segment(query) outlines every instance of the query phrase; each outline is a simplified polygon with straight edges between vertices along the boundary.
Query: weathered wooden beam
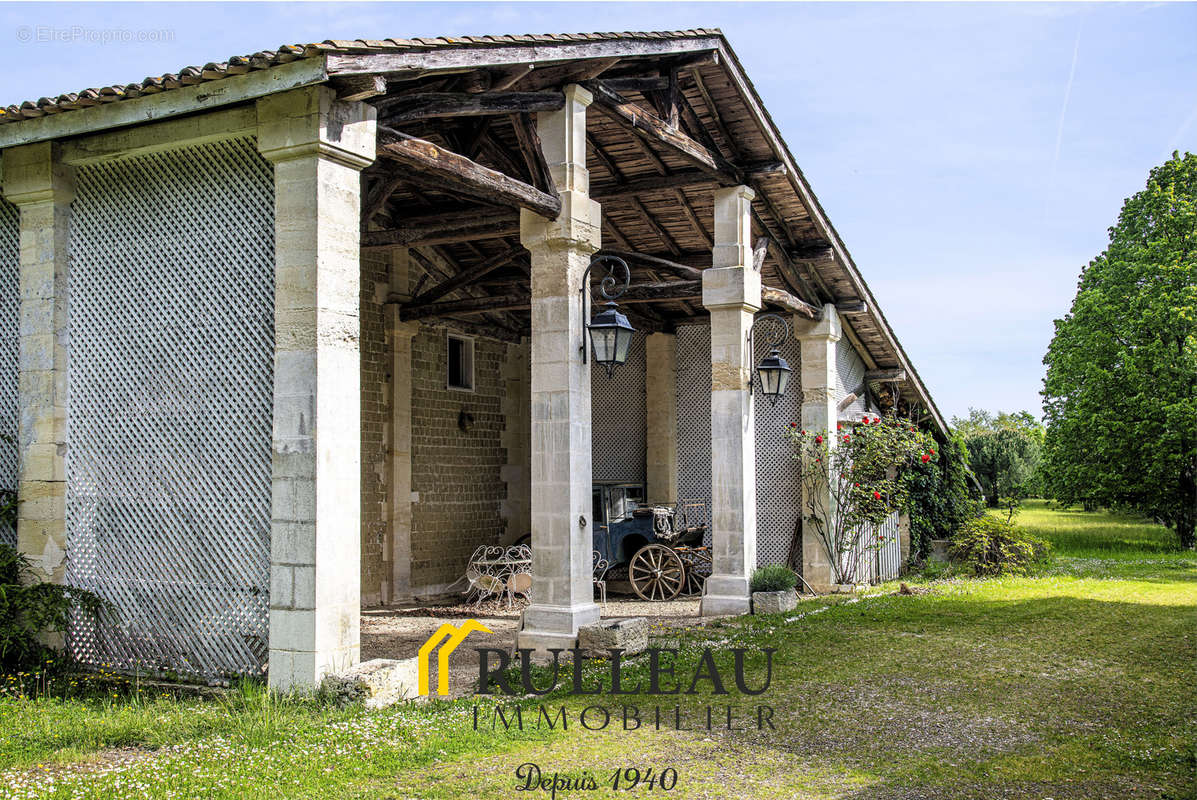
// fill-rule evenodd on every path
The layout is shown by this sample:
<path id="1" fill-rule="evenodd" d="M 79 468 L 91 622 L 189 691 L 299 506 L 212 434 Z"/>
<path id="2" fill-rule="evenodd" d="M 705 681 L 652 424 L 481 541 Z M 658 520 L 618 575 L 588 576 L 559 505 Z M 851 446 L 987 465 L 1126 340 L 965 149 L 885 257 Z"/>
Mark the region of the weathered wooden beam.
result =
<path id="1" fill-rule="evenodd" d="M 768 234 L 769 242 L 767 246 L 777 262 L 779 274 L 792 288 L 816 303 L 822 303 L 822 296 L 801 273 L 790 260 L 785 250 L 772 235 Z M 761 228 L 767 230 L 762 223 Z"/>
<path id="2" fill-rule="evenodd" d="M 388 126 L 423 119 L 517 114 L 559 110 L 564 107 L 564 94 L 559 92 L 491 92 L 467 93 L 425 93 L 395 96 L 378 102 L 380 121 Z"/>
<path id="3" fill-rule="evenodd" d="M 623 295 L 617 299 L 617 303 L 650 302 L 661 300 L 688 299 L 701 299 L 701 280 L 685 280 L 683 281 L 643 283 L 630 285 Z"/>
<path id="4" fill-rule="evenodd" d="M 554 219 L 560 214 L 561 203 L 559 198 L 427 141 L 413 137 L 383 126 L 378 127 L 379 155 L 404 166 L 425 178 L 435 180 L 453 189 L 502 205 L 512 205 L 527 209 L 542 216 Z"/>
<path id="5" fill-rule="evenodd" d="M 889 369 L 884 369 L 870 370 L 866 371 L 864 377 L 866 382 L 898 382 L 907 380 L 907 374 L 904 368 L 893 368 Z"/>
<path id="6" fill-rule="evenodd" d="M 689 280 L 701 280 L 702 270 L 697 268 L 666 259 L 640 253 L 606 249 L 602 249 L 599 254 L 613 255 L 628 261 L 637 262 Z M 710 255 L 707 255 L 707 263 L 709 264 Z"/>
<path id="7" fill-rule="evenodd" d="M 830 245 L 822 244 L 811 244 L 793 248 L 786 252 L 791 260 L 804 262 L 814 265 L 826 265 L 834 262 L 834 250 Z"/>
<path id="8" fill-rule="evenodd" d="M 770 237 L 764 236 L 756 239 L 753 250 L 753 264 L 755 271 L 760 272 L 767 254 L 770 242 Z"/>
<path id="9" fill-rule="evenodd" d="M 519 220 L 509 217 L 489 218 L 481 217 L 474 225 L 435 225 L 362 232 L 361 237 L 361 248 L 372 249 L 397 246 L 428 246 L 500 238 L 519 234 Z"/>
<path id="10" fill-rule="evenodd" d="M 658 222 L 638 198 L 633 197 L 630 201 L 630 205 L 639 214 L 646 226 L 650 229 L 672 254 L 676 255 L 681 253 L 682 249 L 670 234 Z"/>
<path id="11" fill-rule="evenodd" d="M 404 178 L 402 175 L 388 175 L 380 178 L 375 186 L 371 188 L 363 204 L 364 210 L 362 220 L 364 224 L 368 223 L 385 207 L 391 196 L 403 182 Z"/>
<path id="12" fill-rule="evenodd" d="M 798 314 L 812 320 L 818 319 L 820 315 L 820 309 L 805 302 L 786 291 L 775 287 L 761 286 L 762 300 L 792 313 Z"/>
<path id="13" fill-rule="evenodd" d="M 639 195 L 660 193 L 683 187 L 716 186 L 720 184 L 708 173 L 698 170 L 684 170 L 665 175 L 631 179 L 612 185 L 592 187 L 591 198 L 601 201 L 615 201 L 627 199 Z M 744 168 L 745 177 L 751 180 L 758 176 L 786 174 L 785 166 L 777 162 L 765 162 Z M 607 156 L 604 152 L 599 158 L 606 165 Z M 591 141 L 592 148 L 595 142 Z"/>
<path id="14" fill-rule="evenodd" d="M 399 312 L 401 320 L 408 321 L 455 314 L 483 314 L 491 311 L 526 310 L 530 308 L 531 299 L 529 295 L 513 295 L 478 297 L 432 303 L 416 307 L 404 303 Z"/>
<path id="15" fill-rule="evenodd" d="M 455 291 L 501 267 L 508 263 L 523 251 L 523 247 L 517 246 L 503 251 L 479 263 L 465 269 L 432 288 L 412 299 L 407 307 L 416 307 L 429 304 Z"/>
<path id="16" fill-rule="evenodd" d="M 636 92 L 659 91 L 670 89 L 670 76 L 652 76 L 650 77 L 621 77 L 602 79 L 598 81 L 605 87 L 616 93 L 627 92 Z"/>
<path id="17" fill-rule="evenodd" d="M 529 173 L 536 187 L 547 192 L 556 194 L 555 182 L 543 154 L 542 142 L 530 112 L 512 115 L 511 119 L 514 132 Z"/>
<path id="18" fill-rule="evenodd" d="M 381 75 L 356 75 L 335 79 L 331 82 L 339 100 L 346 101 L 359 101 L 386 94 L 387 88 L 386 78 Z"/>
<path id="19" fill-rule="evenodd" d="M 682 187 L 700 185 L 717 185 L 709 174 L 696 170 L 688 170 L 669 175 L 633 179 L 613 186 L 595 187 L 592 191 L 592 198 L 599 201 L 605 201 L 629 199 L 638 195 L 663 192 Z"/>
<path id="20" fill-rule="evenodd" d="M 652 112 L 607 89 L 599 82 L 589 81 L 584 86 L 593 93 L 595 106 L 610 118 L 619 123 L 647 142 L 665 147 L 694 165 L 698 169 L 711 175 L 720 183 L 726 185 L 738 185 L 744 182 L 743 173 L 717 153 L 712 152 L 679 129 L 670 125 Z"/>
<path id="21" fill-rule="evenodd" d="M 836 303 L 836 309 L 839 314 L 858 314 L 867 313 L 868 309 L 867 303 L 860 301 L 842 301 Z"/>

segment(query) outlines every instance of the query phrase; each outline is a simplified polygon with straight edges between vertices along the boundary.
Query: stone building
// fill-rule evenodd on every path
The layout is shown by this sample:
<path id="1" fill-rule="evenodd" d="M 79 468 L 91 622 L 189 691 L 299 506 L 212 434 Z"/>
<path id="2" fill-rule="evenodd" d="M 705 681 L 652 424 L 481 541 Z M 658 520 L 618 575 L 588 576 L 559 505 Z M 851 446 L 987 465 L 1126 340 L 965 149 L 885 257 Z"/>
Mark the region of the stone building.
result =
<path id="1" fill-rule="evenodd" d="M 430 597 L 451 589 L 475 546 L 532 537 L 535 593 L 519 638 L 526 647 L 566 646 L 599 613 L 591 588 L 592 492 L 610 486 L 640 502 L 700 501 L 710 507 L 715 571 L 705 586 L 704 614 L 746 611 L 749 573 L 758 563 L 790 561 L 816 586 L 830 580 L 825 556 L 801 536 L 795 464 L 780 432 L 792 420 L 815 429 L 894 405 L 942 433 L 942 419 L 724 37 L 714 29 L 677 32 L 334 41 L 256 53 L 144 80 L 0 109 L 0 424 L 16 444 L 0 445 L 0 476 L 21 495 L 16 541 L 46 579 L 95 588 L 119 609 L 105 625 L 76 621 L 68 639 L 81 659 L 210 675 L 268 670 L 274 686 L 303 685 L 358 660 L 360 607 Z M 610 375 L 584 352 L 583 276 L 596 254 L 618 254 L 630 267 L 630 287 L 618 301 L 637 330 L 627 361 Z M 774 406 L 750 382 L 769 337 L 749 334 L 762 308 L 790 320 L 780 352 L 796 370 L 792 387 Z"/>

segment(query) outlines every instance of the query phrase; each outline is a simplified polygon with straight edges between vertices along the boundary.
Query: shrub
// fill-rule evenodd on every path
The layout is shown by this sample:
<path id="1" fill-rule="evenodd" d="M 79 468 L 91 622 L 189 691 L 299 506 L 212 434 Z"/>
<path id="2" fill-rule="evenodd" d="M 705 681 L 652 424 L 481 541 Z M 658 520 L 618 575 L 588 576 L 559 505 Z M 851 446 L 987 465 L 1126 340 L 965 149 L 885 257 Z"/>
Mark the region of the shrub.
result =
<path id="1" fill-rule="evenodd" d="M 953 560 L 961 563 L 968 572 L 980 577 L 1027 573 L 1035 562 L 1046 556 L 1049 547 L 1046 542 L 1028 534 L 1009 518 L 1003 519 L 990 515 L 985 515 L 963 524 L 953 539 L 950 553 Z"/>
<path id="2" fill-rule="evenodd" d="M 37 581 L 27 559 L 13 547 L 0 543 L 0 671 L 10 672 L 41 664 L 53 650 L 41 640 L 41 633 L 65 631 L 72 610 L 95 617 L 107 607 L 105 601 L 93 593 L 84 589 Z"/>
<path id="3" fill-rule="evenodd" d="M 753 573 L 751 579 L 751 592 L 770 592 L 792 590 L 796 587 L 798 578 L 795 573 L 786 566 L 778 565 L 772 565 L 757 568 Z"/>
<path id="4" fill-rule="evenodd" d="M 939 458 L 914 464 L 908 472 L 909 501 L 905 509 L 910 515 L 912 552 L 920 557 L 927 555 L 930 541 L 936 539 L 950 539 L 963 524 L 983 513 L 983 504 L 968 476 L 968 451 L 962 437 L 956 433 L 940 446 Z"/>

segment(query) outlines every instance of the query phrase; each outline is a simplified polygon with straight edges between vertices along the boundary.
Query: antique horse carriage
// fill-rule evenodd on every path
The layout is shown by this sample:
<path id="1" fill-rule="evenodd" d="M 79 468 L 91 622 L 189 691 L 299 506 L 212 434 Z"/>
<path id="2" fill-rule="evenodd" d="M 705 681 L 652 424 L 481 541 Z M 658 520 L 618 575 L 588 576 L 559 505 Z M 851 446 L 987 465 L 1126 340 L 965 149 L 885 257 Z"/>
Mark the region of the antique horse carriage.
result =
<path id="1" fill-rule="evenodd" d="M 593 491 L 594 509 L 593 549 L 611 566 L 606 576 L 608 581 L 626 578 L 634 592 L 645 601 L 663 601 L 686 595 L 700 594 L 712 565 L 710 549 L 702 545 L 708 526 L 706 503 L 699 501 L 683 501 L 674 506 L 640 506 L 637 500 L 641 487 L 633 485 L 596 484 Z"/>

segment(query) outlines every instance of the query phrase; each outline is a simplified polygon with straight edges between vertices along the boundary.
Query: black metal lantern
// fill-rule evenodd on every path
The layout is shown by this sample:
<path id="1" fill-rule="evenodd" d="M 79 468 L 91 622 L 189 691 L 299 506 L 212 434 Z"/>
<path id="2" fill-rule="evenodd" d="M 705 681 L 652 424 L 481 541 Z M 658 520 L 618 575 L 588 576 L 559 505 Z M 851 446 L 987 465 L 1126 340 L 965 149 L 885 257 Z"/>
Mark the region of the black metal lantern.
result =
<path id="1" fill-rule="evenodd" d="M 604 310 L 587 323 L 587 330 L 595 360 L 606 369 L 608 377 L 612 377 L 615 367 L 626 361 L 635 328 L 630 324 L 626 316 L 619 310 L 615 300 L 624 293 L 630 284 L 630 270 L 626 262 L 617 257 L 604 255 L 593 259 L 583 276 L 581 291 L 581 299 L 583 320 L 589 318 L 588 308 L 590 271 L 597 265 L 603 265 L 608 271 L 600 283 L 600 292 L 607 301 Z M 584 342 L 582 346 L 583 363 L 587 363 L 587 349 Z M 622 287 L 616 275 L 617 269 L 622 273 Z"/>
<path id="2" fill-rule="evenodd" d="M 588 326 L 589 333 L 595 360 L 606 368 L 609 378 L 613 375 L 614 366 L 625 363 L 635 329 L 631 326 L 626 316 L 620 312 L 615 302 L 608 302 L 604 310 L 595 317 Z"/>
<path id="3" fill-rule="evenodd" d="M 755 320 L 749 335 L 750 349 L 751 353 L 752 334 L 759 322 L 768 319 L 775 321 L 780 324 L 781 334 L 769 341 L 770 352 L 762 360 L 755 370 L 762 392 L 770 401 L 771 405 L 776 405 L 777 400 L 785 393 L 792 376 L 792 369 L 787 362 L 780 354 L 778 347 L 788 335 L 790 329 L 783 317 L 770 313 L 762 315 Z"/>

